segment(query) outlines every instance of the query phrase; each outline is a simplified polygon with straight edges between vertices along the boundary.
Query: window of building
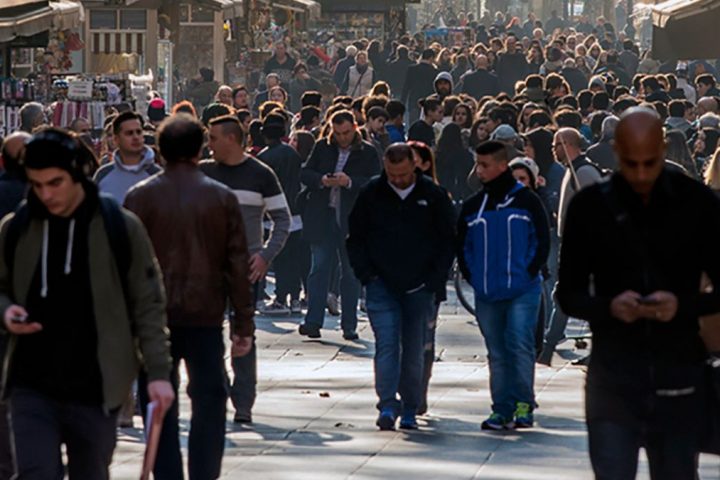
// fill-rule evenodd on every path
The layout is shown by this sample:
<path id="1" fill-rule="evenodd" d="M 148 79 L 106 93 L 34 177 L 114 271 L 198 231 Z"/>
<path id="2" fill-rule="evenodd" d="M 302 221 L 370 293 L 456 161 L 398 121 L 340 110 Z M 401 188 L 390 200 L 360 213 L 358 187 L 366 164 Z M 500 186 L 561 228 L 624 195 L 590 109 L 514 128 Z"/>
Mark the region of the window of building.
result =
<path id="1" fill-rule="evenodd" d="M 120 10 L 120 30 L 145 30 L 147 26 L 147 14 L 146 10 L 136 10 Z"/>
<path id="2" fill-rule="evenodd" d="M 91 10 L 90 15 L 90 28 L 94 30 L 109 29 L 117 29 L 117 10 Z"/>

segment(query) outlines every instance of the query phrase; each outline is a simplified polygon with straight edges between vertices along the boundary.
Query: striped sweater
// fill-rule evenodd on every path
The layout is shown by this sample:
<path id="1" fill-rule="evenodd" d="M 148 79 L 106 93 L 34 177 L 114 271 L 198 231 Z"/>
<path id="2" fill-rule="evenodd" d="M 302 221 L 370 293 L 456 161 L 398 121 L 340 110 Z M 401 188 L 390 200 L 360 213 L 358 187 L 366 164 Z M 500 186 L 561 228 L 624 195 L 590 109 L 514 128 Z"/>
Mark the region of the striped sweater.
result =
<path id="1" fill-rule="evenodd" d="M 213 160 L 205 160 L 200 163 L 200 169 L 209 177 L 229 187 L 235 194 L 240 204 L 247 239 L 249 254 L 254 254 L 259 252 L 269 264 L 282 249 L 289 235 L 290 223 L 290 213 L 285 195 L 275 174 L 272 169 L 253 157 L 248 157 L 241 164 L 231 166 L 222 164 Z M 263 241 L 263 220 L 266 213 L 270 216 L 273 224 L 267 243 Z"/>

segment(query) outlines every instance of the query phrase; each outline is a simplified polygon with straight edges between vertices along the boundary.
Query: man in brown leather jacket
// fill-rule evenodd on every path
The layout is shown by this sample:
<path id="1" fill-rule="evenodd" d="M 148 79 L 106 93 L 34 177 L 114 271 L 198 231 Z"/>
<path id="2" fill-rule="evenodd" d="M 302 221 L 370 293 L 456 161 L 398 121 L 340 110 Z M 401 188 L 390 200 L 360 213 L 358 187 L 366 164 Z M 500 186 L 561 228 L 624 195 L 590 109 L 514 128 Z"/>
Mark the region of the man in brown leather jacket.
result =
<path id="1" fill-rule="evenodd" d="M 126 199 L 126 206 L 140 217 L 146 227 L 157 253 L 167 293 L 167 311 L 173 361 L 172 381 L 177 396 L 179 360 L 184 359 L 189 379 L 188 394 L 193 402 L 189 444 L 189 478 L 215 479 L 219 477 L 224 447 L 227 393 L 227 379 L 224 361 L 224 346 L 222 329 L 227 297 L 237 314 L 232 333 L 232 355 L 238 357 L 246 355 L 251 347 L 254 328 L 254 307 L 249 279 L 249 256 L 239 203 L 232 191 L 206 177 L 198 168 L 203 142 L 203 129 L 199 122 L 186 115 L 176 115 L 165 121 L 158 131 L 158 146 L 167 163 L 166 170 L 144 181 L 131 190 Z M 158 479 L 184 479 L 180 449 L 178 421 L 179 408 L 177 400 L 165 416 L 154 475 Z"/>

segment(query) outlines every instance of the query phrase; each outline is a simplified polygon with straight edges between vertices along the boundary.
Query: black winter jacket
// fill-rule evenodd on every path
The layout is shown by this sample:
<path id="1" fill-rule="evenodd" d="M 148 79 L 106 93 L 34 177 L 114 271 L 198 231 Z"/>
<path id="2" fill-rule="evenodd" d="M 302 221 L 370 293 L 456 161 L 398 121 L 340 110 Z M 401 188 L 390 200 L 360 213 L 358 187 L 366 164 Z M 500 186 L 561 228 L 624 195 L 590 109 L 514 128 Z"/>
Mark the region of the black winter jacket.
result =
<path id="1" fill-rule="evenodd" d="M 418 172 L 414 189 L 406 199 L 402 200 L 389 184 L 385 172 L 373 179 L 362 189 L 350 217 L 347 246 L 350 262 L 357 278 L 364 284 L 379 277 L 391 291 L 401 294 L 423 286 L 442 297 L 454 254 L 455 229 L 454 224 L 454 212 L 446 191 Z"/>
<path id="2" fill-rule="evenodd" d="M 302 160 L 297 151 L 288 145 L 282 142 L 278 142 L 268 146 L 259 153 L 257 158 L 269 166 L 276 174 L 283 190 L 290 210 L 293 215 L 297 214 L 296 199 L 299 193 L 301 185 L 300 178 L 302 164 Z"/>

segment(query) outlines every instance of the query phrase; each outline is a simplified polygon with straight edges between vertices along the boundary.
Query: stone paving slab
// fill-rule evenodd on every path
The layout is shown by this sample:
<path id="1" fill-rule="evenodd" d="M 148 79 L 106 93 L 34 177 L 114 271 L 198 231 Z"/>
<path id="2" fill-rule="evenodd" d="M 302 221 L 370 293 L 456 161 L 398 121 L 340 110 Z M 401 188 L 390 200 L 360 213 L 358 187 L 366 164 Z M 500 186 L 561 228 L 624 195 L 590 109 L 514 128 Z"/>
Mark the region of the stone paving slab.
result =
<path id="1" fill-rule="evenodd" d="M 342 339 L 337 318 L 329 317 L 321 340 L 311 341 L 296 334 L 299 317 L 258 318 L 259 392 L 251 426 L 236 426 L 229 422 L 222 478 L 285 480 L 467 479 L 580 480 L 591 479 L 583 410 L 584 370 L 557 356 L 553 367 L 538 366 L 536 370 L 537 414 L 537 428 L 519 432 L 498 433 L 480 431 L 480 423 L 489 413 L 488 373 L 483 342 L 474 319 L 455 305 L 443 307 L 437 338 L 437 354 L 430 394 L 430 414 L 420 420 L 421 430 L 416 432 L 379 432 L 374 424 L 376 415 L 372 371 L 372 333 L 366 320 L 359 322 L 360 342 L 347 342 Z M 121 432 L 111 472 L 114 479 L 136 479 L 141 465 L 143 448 L 141 430 L 128 429 Z M 715 457 L 702 457 L 702 479 L 720 479 L 720 461 Z M 187 443 L 189 400 L 181 394 L 181 425 L 183 446 Z M 647 479 L 647 467 L 643 464 L 638 478 Z"/>

